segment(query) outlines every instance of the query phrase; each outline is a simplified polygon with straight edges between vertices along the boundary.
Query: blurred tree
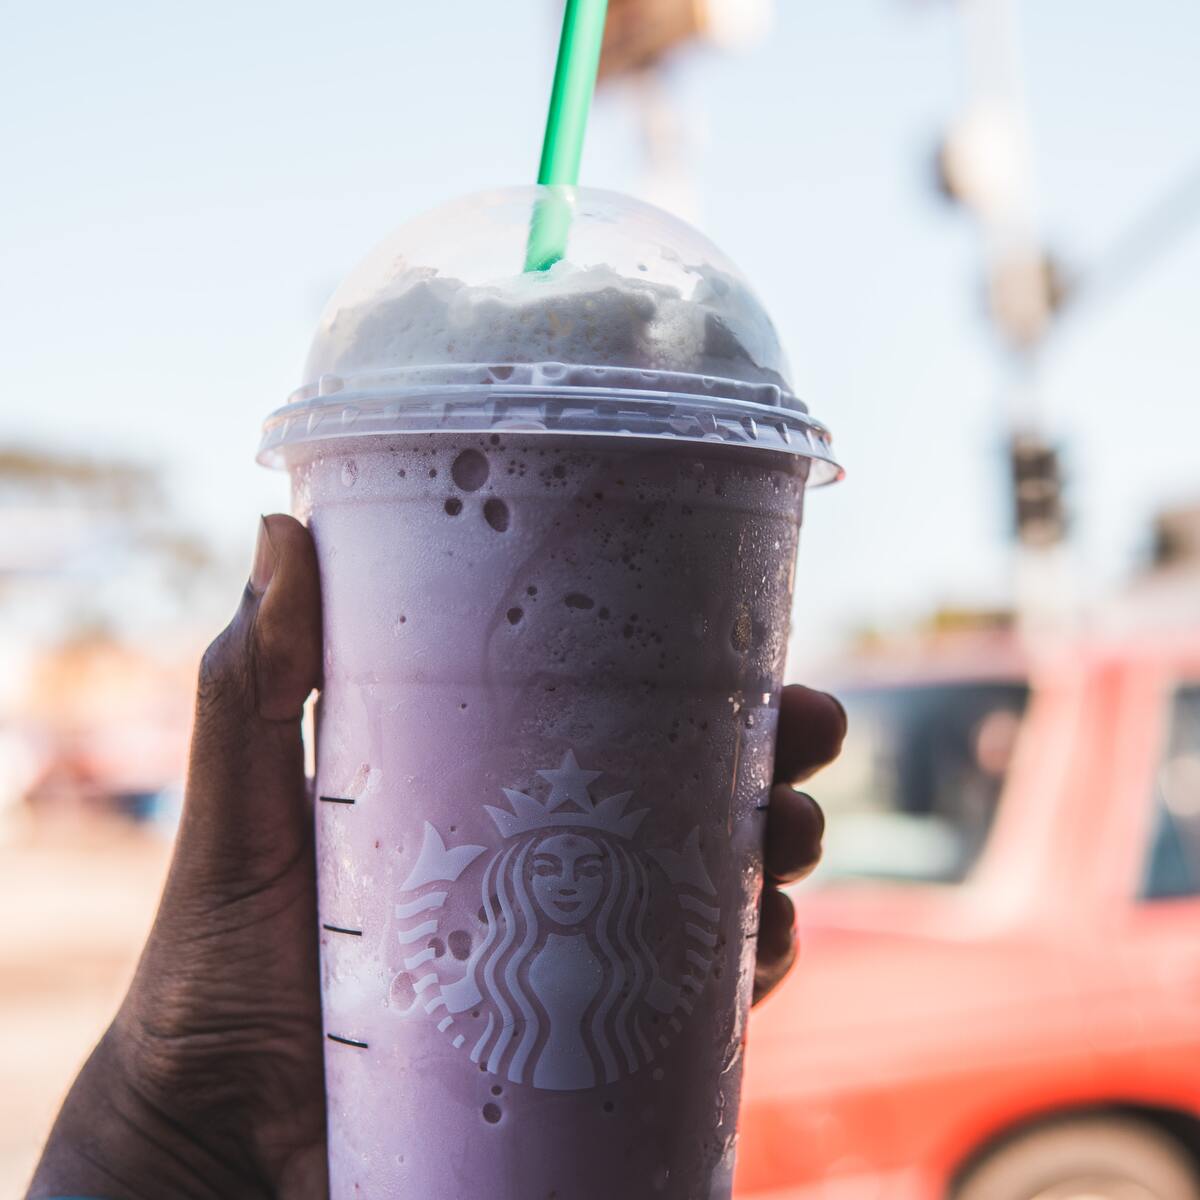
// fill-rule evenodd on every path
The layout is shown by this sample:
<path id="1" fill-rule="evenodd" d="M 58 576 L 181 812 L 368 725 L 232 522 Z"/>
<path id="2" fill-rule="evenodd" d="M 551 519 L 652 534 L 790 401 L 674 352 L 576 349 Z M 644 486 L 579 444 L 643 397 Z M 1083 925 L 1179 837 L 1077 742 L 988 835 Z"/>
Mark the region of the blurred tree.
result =
<path id="1" fill-rule="evenodd" d="M 153 468 L 131 461 L 78 456 L 29 446 L 0 446 L 0 512 L 6 517 L 0 541 L 0 586 L 31 578 L 46 583 L 60 577 L 90 576 L 101 580 L 119 574 L 142 576 L 174 604 L 184 602 L 219 573 L 220 562 L 207 538 L 185 526 L 170 502 L 160 476 Z M 63 624 L 72 629 L 88 624 L 109 625 L 95 587 L 85 591 L 74 585 L 63 599 Z"/>
<path id="2" fill-rule="evenodd" d="M 672 52 L 699 39 L 730 49 L 743 46 L 763 36 L 771 24 L 773 0 L 610 0 L 599 75 L 601 81 L 644 71 L 657 65 Z"/>
<path id="3" fill-rule="evenodd" d="M 702 33 L 705 7 L 701 0 L 609 0 L 599 75 L 601 81 L 647 69 L 655 65 L 669 52 Z"/>
<path id="4" fill-rule="evenodd" d="M 155 473 L 145 466 L 131 463 L 76 457 L 23 447 L 0 447 L 0 494 L 23 491 L 35 497 L 68 496 L 127 512 L 162 500 L 160 483 Z"/>

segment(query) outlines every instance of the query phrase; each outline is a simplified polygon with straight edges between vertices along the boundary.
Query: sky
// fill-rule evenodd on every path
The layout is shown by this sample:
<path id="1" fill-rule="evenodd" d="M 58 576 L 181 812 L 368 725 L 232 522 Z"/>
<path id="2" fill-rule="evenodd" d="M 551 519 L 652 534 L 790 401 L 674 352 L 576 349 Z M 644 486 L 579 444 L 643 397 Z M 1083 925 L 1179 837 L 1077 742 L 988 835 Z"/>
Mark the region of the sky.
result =
<path id="1" fill-rule="evenodd" d="M 554 0 L 342 1 L 163 3 L 5 3 L 6 53 L 0 135 L 8 181 L 0 224 L 0 323 L 5 331 L 1 441 L 134 458 L 164 468 L 173 504 L 236 561 L 248 563 L 258 513 L 287 506 L 286 482 L 253 462 L 261 420 L 297 385 L 314 321 L 339 278 L 393 227 L 424 209 L 467 191 L 533 180 L 560 12 Z M 800 651 L 818 654 L 851 627 L 902 623 L 939 604 L 1003 604 L 1010 592 L 1002 363 L 981 309 L 977 231 L 932 189 L 932 149 L 964 100 L 962 37 L 954 4 L 937 0 L 781 0 L 771 37 L 738 54 L 701 51 L 676 62 L 666 78 L 671 100 L 687 118 L 698 223 L 741 265 L 773 313 L 791 355 L 796 390 L 832 429 L 847 480 L 812 495 L 806 515 L 795 614 Z M 1072 556 L 1080 593 L 1102 595 L 1139 563 L 1153 511 L 1200 495 L 1200 346 L 1194 334 L 1200 297 L 1200 212 L 1195 227 L 1131 282 L 1069 323 L 1047 354 L 1038 397 L 1046 429 L 1063 444 L 1073 519 Z M 1135 16 L 1117 0 L 1020 5 L 1020 46 L 1033 134 L 1040 228 L 1068 264 L 1084 267 L 1200 163 L 1199 9 L 1173 0 L 1143 0 Z M 636 192 L 646 184 L 632 101 L 622 93 L 598 97 L 583 166 L 584 183 Z"/>

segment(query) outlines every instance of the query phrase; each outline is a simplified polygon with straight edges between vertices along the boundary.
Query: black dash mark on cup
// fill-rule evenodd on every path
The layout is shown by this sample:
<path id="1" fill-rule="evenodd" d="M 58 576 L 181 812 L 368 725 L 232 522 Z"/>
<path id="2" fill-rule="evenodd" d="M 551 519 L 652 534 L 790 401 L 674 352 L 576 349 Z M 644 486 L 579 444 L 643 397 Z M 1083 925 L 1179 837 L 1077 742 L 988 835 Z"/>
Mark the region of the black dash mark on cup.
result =
<path id="1" fill-rule="evenodd" d="M 323 924 L 322 928 L 327 931 L 361 937 L 363 932 L 361 930 L 338 926 L 330 924 Z"/>
<path id="2" fill-rule="evenodd" d="M 342 798 L 323 795 L 319 797 L 320 801 L 326 803 L 348 805 L 354 805 L 357 801 L 351 798 Z"/>
<path id="3" fill-rule="evenodd" d="M 344 1037 L 330 1033 L 326 1033 L 327 1039 L 339 1044 L 357 1048 L 368 1049 L 368 1043 L 361 1041 Z"/>

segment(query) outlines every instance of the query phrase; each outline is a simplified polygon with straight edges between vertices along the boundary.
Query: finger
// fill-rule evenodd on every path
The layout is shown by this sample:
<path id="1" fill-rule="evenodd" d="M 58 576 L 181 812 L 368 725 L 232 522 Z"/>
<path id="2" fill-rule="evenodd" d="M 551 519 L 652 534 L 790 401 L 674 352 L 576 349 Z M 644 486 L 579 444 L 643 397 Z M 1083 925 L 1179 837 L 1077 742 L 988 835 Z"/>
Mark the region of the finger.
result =
<path id="1" fill-rule="evenodd" d="M 223 875 L 249 872 L 251 884 L 258 869 L 294 859 L 309 842 L 300 718 L 306 697 L 319 682 L 321 655 L 319 579 L 313 542 L 307 530 L 291 517 L 276 515 L 262 519 L 250 578 L 235 618 L 205 653 L 201 668 L 184 809 L 176 861 L 198 870 L 217 870 Z"/>
<path id="2" fill-rule="evenodd" d="M 808 875 L 820 860 L 825 821 L 822 810 L 812 797 L 785 784 L 776 784 L 771 792 L 764 849 L 764 867 L 768 880 L 778 883 L 794 882 Z"/>
<path id="3" fill-rule="evenodd" d="M 309 531 L 291 516 L 275 515 L 263 519 L 262 529 L 276 562 L 262 597 L 254 626 L 255 696 L 258 715 L 266 720 L 296 721 L 310 692 L 320 685 L 322 653 L 320 587 L 315 548 Z"/>
<path id="4" fill-rule="evenodd" d="M 779 984 L 791 967 L 797 955 L 798 945 L 796 936 L 794 906 L 789 896 L 772 886 L 766 886 L 762 895 L 753 995 L 753 1003 L 757 1003 Z"/>
<path id="5" fill-rule="evenodd" d="M 847 730 L 846 713 L 840 702 L 829 694 L 797 685 L 784 688 L 781 698 L 774 777 L 776 782 L 800 782 L 837 757 Z"/>

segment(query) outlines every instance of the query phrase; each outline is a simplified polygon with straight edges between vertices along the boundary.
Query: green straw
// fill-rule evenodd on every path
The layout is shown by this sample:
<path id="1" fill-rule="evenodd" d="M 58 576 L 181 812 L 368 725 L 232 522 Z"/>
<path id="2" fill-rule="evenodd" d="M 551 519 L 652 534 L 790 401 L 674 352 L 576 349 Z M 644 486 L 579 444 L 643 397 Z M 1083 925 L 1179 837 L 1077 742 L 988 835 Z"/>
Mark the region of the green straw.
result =
<path id="1" fill-rule="evenodd" d="M 568 189 L 577 184 L 589 109 L 600 58 L 608 0 L 567 0 L 537 182 L 553 189 L 535 205 L 527 246 L 525 271 L 545 271 L 564 256 L 571 217 L 571 202 Z"/>

